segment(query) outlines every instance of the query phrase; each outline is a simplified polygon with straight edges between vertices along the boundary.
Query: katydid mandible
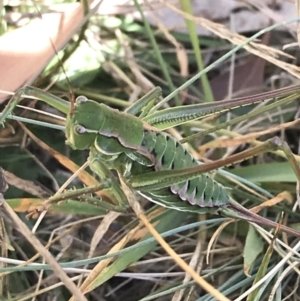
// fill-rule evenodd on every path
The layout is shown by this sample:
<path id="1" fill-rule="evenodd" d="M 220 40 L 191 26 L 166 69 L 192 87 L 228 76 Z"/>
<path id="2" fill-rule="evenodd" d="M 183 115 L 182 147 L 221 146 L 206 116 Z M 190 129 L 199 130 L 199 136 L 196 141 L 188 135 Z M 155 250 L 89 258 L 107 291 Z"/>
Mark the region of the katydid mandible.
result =
<path id="1" fill-rule="evenodd" d="M 214 103 L 193 105 L 166 109 L 149 114 L 151 108 L 161 94 L 161 88 L 156 88 L 123 112 L 111 108 L 104 104 L 100 104 L 83 96 L 77 97 L 74 108 L 70 110 L 69 104 L 61 99 L 36 88 L 28 87 L 19 90 L 11 100 L 0 117 L 1 124 L 11 112 L 23 94 L 37 97 L 67 114 L 66 127 L 66 143 L 75 150 L 90 149 L 89 161 L 91 169 L 103 179 L 104 174 L 101 168 L 109 170 L 117 170 L 123 177 L 128 185 L 144 197 L 153 202 L 172 209 L 197 213 L 213 213 L 257 223 L 275 228 L 278 224 L 251 212 L 233 200 L 225 187 L 217 182 L 205 172 L 242 159 L 242 155 L 235 155 L 225 160 L 220 160 L 210 164 L 201 164 L 173 137 L 161 130 L 210 115 L 277 96 L 288 96 L 278 101 L 276 105 L 288 103 L 298 97 L 297 91 L 300 87 L 292 86 L 274 92 L 270 92 L 249 98 L 242 98 Z M 248 157 L 256 155 L 260 152 L 280 148 L 286 153 L 299 180 L 300 180 L 300 172 L 291 152 L 286 144 L 277 139 L 274 139 L 266 142 L 264 146 L 245 152 Z M 300 232 L 282 225 L 280 229 L 287 233 L 300 237 Z M 120 205 L 126 202 L 124 194 L 119 190 L 116 197 Z M 275 105 L 271 103 L 270 108 Z"/>

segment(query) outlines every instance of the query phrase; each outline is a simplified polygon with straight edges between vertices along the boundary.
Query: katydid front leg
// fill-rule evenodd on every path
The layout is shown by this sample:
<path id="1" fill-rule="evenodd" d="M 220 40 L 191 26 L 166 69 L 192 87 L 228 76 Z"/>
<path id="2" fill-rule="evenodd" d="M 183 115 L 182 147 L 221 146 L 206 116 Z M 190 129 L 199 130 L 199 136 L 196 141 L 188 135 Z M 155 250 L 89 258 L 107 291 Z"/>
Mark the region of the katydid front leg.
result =
<path id="1" fill-rule="evenodd" d="M 113 174 L 111 170 L 109 170 L 103 162 L 103 155 L 99 154 L 99 152 L 97 152 L 95 148 L 91 148 L 90 152 L 89 161 L 89 165 L 92 171 L 96 173 L 100 178 L 101 179 L 105 181 L 109 179 L 110 184 L 110 188 L 114 196 L 117 203 L 118 204 L 111 204 L 105 205 L 102 207 L 106 208 L 109 208 L 114 211 L 121 212 L 126 212 L 128 208 L 128 203 L 125 195 L 121 188 L 119 183 Z M 98 204 L 100 206 L 105 202 L 102 202 Z"/>
<path id="2" fill-rule="evenodd" d="M 103 214 L 108 211 L 127 212 L 127 208 L 123 208 L 120 206 L 112 204 L 107 200 L 99 196 L 95 197 L 91 197 L 91 194 L 100 191 L 111 190 L 112 185 L 110 180 L 102 180 L 101 184 L 96 185 L 73 190 L 64 191 L 63 193 L 57 194 L 49 198 L 43 202 L 38 211 L 39 213 L 47 209 L 50 205 L 58 204 L 63 201 L 67 201 L 72 200 L 81 201 L 90 204 L 99 208 L 103 209 Z M 31 215 L 36 213 L 36 210 L 30 214 Z M 113 199 L 115 200 L 115 195 Z"/>
<path id="3" fill-rule="evenodd" d="M 24 96 L 32 96 L 43 101 L 44 102 L 52 106 L 57 109 L 61 112 L 66 114 L 69 112 L 70 106 L 69 102 L 66 101 L 62 99 L 35 87 L 27 86 L 18 90 L 15 94 L 10 100 L 3 111 L 0 116 L 0 124 L 3 124 L 8 115 L 12 113 L 13 110 L 20 101 Z"/>

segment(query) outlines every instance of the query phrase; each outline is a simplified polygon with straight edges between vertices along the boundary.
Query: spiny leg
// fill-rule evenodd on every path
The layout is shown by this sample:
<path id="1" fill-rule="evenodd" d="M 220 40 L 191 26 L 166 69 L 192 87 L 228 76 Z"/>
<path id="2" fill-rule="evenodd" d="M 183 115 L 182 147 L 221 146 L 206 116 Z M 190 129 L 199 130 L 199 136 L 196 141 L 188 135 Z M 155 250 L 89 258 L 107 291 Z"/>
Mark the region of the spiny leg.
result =
<path id="1" fill-rule="evenodd" d="M 91 204 L 95 206 L 103 209 L 107 211 L 127 212 L 126 208 L 122 208 L 118 205 L 113 205 L 115 204 L 110 203 L 99 196 L 93 198 L 90 194 L 107 189 L 112 187 L 110 178 L 106 180 L 102 181 L 102 183 L 98 185 L 83 188 L 74 190 L 69 190 L 59 194 L 53 196 L 44 201 L 42 205 L 44 208 L 44 210 L 49 206 L 56 204 L 63 201 L 74 200 L 80 201 Z M 43 210 L 39 210 L 39 212 L 41 211 Z"/>
<path id="2" fill-rule="evenodd" d="M 169 108 L 149 114 L 143 118 L 144 121 L 153 126 L 161 130 L 163 130 L 186 123 L 190 121 L 196 120 L 213 115 L 226 112 L 233 109 L 276 98 L 282 98 L 276 100 L 271 104 L 267 106 L 264 110 L 269 110 L 293 101 L 299 97 L 299 93 L 296 87 L 289 87 L 248 97 L 244 97 L 213 103 L 205 103 Z M 261 109 L 255 112 L 251 112 L 252 116 L 260 115 Z M 247 119 L 249 115 L 247 113 L 245 116 L 239 117 L 243 120 Z M 234 124 L 239 119 L 234 119 L 228 124 Z M 188 137 L 183 140 L 192 140 Z M 223 124 L 219 126 L 223 129 Z M 200 135 L 198 132 L 196 135 Z"/>
<path id="3" fill-rule="evenodd" d="M 198 166 L 182 169 L 158 171 L 136 176 L 129 177 L 128 183 L 135 189 L 141 192 L 153 191 L 168 187 L 177 183 L 184 182 L 197 177 L 204 172 L 207 172 L 211 170 L 247 159 L 265 152 L 280 149 L 285 153 L 299 181 L 300 181 L 300 169 L 288 145 L 278 137 L 274 137 L 261 145 L 224 159 Z M 221 214 L 228 217 L 236 218 L 245 220 L 249 222 L 253 222 L 274 228 L 278 227 L 278 224 L 260 216 L 248 210 L 238 203 L 229 197 L 228 201 L 224 202 L 224 204 L 216 205 L 213 207 L 205 207 L 205 204 L 199 206 L 186 205 L 186 202 L 182 199 L 183 204 L 185 204 L 185 208 L 173 207 L 174 209 L 199 213 L 212 212 Z M 280 230 L 300 238 L 300 232 L 285 226 L 281 225 Z M 159 198 L 154 201 L 160 203 Z M 163 201 L 160 202 L 163 206 Z"/>
<path id="4" fill-rule="evenodd" d="M 287 158 L 297 177 L 298 181 L 300 181 L 300 169 L 296 161 L 292 152 L 286 142 L 282 141 L 278 136 L 264 142 L 260 145 L 223 159 L 220 159 L 213 162 L 203 164 L 196 166 L 174 170 L 168 170 L 156 171 L 129 177 L 128 181 L 133 188 L 140 190 L 160 189 L 168 186 L 192 179 L 197 177 L 203 173 L 215 170 L 219 168 L 234 164 L 245 160 L 269 151 L 282 150 L 286 154 Z"/>
<path id="5" fill-rule="evenodd" d="M 139 118 L 143 118 L 143 117 L 148 115 L 149 112 L 154 105 L 158 98 L 162 95 L 162 91 L 160 87 L 155 87 L 125 110 L 125 112 L 135 116 L 137 116 L 140 111 L 141 113 L 139 117 Z"/>
<path id="6" fill-rule="evenodd" d="M 121 212 L 125 212 L 128 207 L 128 204 L 127 199 L 116 178 L 114 174 L 102 163 L 100 158 L 94 157 L 91 153 L 89 159 L 90 164 L 89 165 L 93 172 L 94 172 L 98 175 L 101 180 L 107 181 L 107 179 L 109 179 L 110 185 L 110 189 L 111 189 L 117 203 L 118 204 L 110 204 L 107 206 L 113 206 L 111 207 L 114 211 Z M 101 207 L 102 202 L 98 203 Z"/>
<path id="7" fill-rule="evenodd" d="M 275 229 L 278 228 L 282 231 L 293 236 L 299 237 L 300 239 L 300 232 L 284 225 L 282 225 L 263 217 L 245 208 L 241 205 L 232 199 L 231 199 L 227 206 L 219 209 L 219 214 L 223 215 L 224 216 L 233 218 L 237 219 L 241 219 L 250 222 L 266 226 L 268 226 Z"/>
<path id="8" fill-rule="evenodd" d="M 181 143 L 184 143 L 189 142 L 195 139 L 200 139 L 208 135 L 209 134 L 221 129 L 226 128 L 233 125 L 238 123 L 244 121 L 270 111 L 282 105 L 287 104 L 295 100 L 296 95 L 292 95 L 280 100 L 276 101 L 270 104 L 258 109 L 254 109 L 254 110 L 248 113 L 238 117 L 236 117 L 226 122 L 224 122 L 218 125 L 213 126 L 213 127 L 189 136 L 180 140 Z"/>
<path id="9" fill-rule="evenodd" d="M 69 111 L 69 102 L 66 101 L 62 99 L 35 87 L 27 86 L 18 90 L 15 94 L 10 100 L 3 111 L 0 116 L 0 124 L 3 124 L 7 116 L 11 114 L 13 110 L 23 97 L 24 95 L 27 96 L 32 96 L 37 98 L 45 102 L 54 107 L 60 111 L 67 114 Z"/>

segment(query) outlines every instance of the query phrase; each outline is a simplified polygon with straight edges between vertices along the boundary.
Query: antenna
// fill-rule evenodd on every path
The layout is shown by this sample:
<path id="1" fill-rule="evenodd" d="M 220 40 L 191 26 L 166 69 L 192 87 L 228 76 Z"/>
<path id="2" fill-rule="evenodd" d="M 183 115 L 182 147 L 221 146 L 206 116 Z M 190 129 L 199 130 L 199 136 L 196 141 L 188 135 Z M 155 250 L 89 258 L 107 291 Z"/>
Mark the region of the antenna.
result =
<path id="1" fill-rule="evenodd" d="M 48 36 L 50 44 L 51 44 L 52 48 L 56 55 L 59 63 L 60 67 L 64 74 L 69 88 L 70 94 L 70 111 L 69 113 L 72 117 L 75 106 L 75 95 L 74 90 L 68 77 L 62 61 L 54 44 L 53 41 L 50 36 Z M 43 16 L 40 11 L 37 5 L 36 0 L 32 0 L 32 2 L 41 20 L 43 20 Z"/>

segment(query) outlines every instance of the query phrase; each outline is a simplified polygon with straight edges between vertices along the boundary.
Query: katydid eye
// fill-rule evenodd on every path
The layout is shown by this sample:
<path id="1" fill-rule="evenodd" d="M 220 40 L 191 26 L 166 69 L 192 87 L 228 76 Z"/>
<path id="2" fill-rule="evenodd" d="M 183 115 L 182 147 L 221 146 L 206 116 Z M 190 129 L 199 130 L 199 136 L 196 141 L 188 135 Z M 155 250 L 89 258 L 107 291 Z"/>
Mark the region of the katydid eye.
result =
<path id="1" fill-rule="evenodd" d="M 80 104 L 88 101 L 87 97 L 83 96 L 78 96 L 76 99 L 76 104 Z"/>
<path id="2" fill-rule="evenodd" d="M 87 132 L 85 127 L 84 127 L 80 125 L 76 125 L 75 128 L 76 133 L 79 134 L 83 134 Z"/>

